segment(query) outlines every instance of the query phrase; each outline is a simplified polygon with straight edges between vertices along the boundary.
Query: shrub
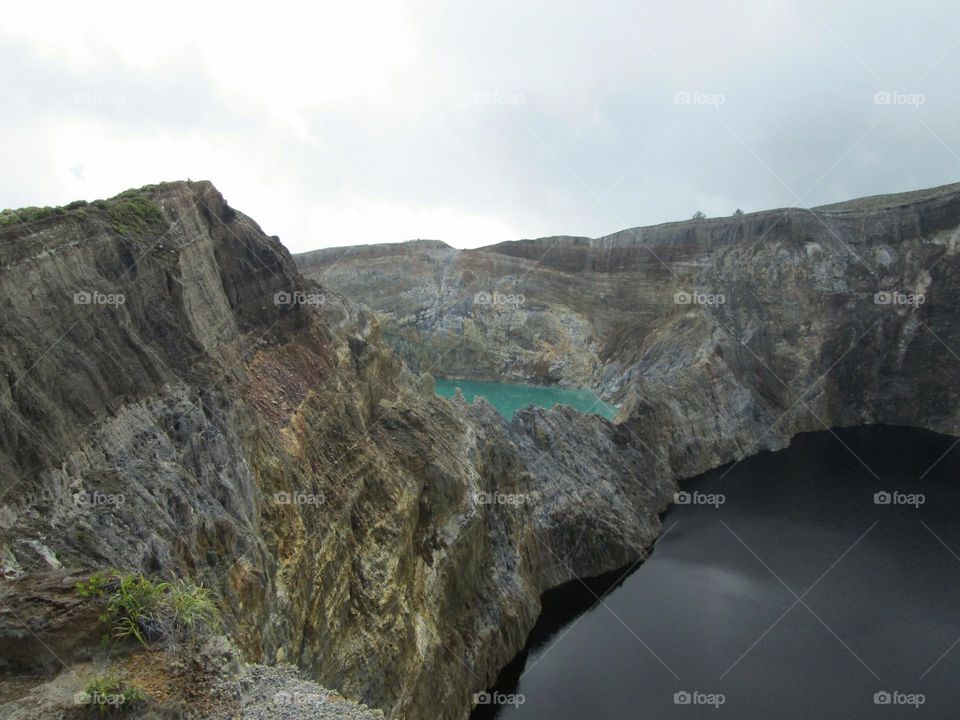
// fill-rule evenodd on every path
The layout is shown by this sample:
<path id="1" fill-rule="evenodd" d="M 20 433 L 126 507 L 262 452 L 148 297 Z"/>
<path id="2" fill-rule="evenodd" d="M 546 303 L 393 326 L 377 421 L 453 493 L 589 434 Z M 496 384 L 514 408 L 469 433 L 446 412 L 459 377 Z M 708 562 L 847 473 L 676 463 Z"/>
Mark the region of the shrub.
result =
<path id="1" fill-rule="evenodd" d="M 166 613 L 162 626 L 166 634 L 180 640 L 206 635 L 212 630 L 219 627 L 219 613 L 209 589 L 195 585 L 191 582 L 181 579 L 172 584 L 168 585 L 164 606 Z"/>
<path id="2" fill-rule="evenodd" d="M 49 207 L 27 207 L 18 209 L 7 209 L 0 212 L 0 226 L 34 222 L 40 220 L 56 215 L 60 215 L 64 212 L 61 208 Z"/>
<path id="3" fill-rule="evenodd" d="M 692 219 L 697 220 L 701 220 L 706 219 L 706 214 L 701 211 L 698 210 L 693 214 Z"/>
<path id="4" fill-rule="evenodd" d="M 142 690 L 125 682 L 122 678 L 112 675 L 100 675 L 91 679 L 85 687 L 83 692 L 77 694 L 76 701 L 86 706 L 88 712 L 95 712 L 100 715 L 109 714 L 115 715 L 126 714 L 136 705 L 144 701 L 146 697 Z"/>
<path id="5" fill-rule="evenodd" d="M 110 202 L 107 206 L 107 215 L 115 232 L 124 236 L 142 235 L 162 226 L 163 220 L 160 210 L 154 203 L 145 197 L 139 195 L 115 200 Z"/>
<path id="6" fill-rule="evenodd" d="M 86 206 L 86 202 L 82 200 L 77 200 L 60 207 L 27 207 L 16 209 L 8 209 L 0 210 L 0 227 L 18 224 L 25 224 L 55 216 L 62 216 Z"/>
<path id="7" fill-rule="evenodd" d="M 134 638 L 144 645 L 153 642 L 177 642 L 204 636 L 219 627 L 219 614 L 211 592 L 207 589 L 183 578 L 172 583 L 150 579 L 140 573 L 124 573 L 113 570 L 96 572 L 86 581 L 77 584 L 77 592 L 83 597 L 98 597 L 107 599 L 106 608 L 100 620 L 110 625 L 112 638 L 119 640 Z"/>

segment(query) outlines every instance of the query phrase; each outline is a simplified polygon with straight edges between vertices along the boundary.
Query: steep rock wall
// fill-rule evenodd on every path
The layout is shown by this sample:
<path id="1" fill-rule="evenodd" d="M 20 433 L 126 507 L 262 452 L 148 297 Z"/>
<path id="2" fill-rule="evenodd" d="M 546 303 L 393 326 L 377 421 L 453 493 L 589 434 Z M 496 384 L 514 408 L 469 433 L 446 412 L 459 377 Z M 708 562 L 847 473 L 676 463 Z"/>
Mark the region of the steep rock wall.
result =
<path id="1" fill-rule="evenodd" d="M 61 587 L 77 573 L 110 566 L 168 576 L 189 576 L 217 591 L 229 632 L 251 662 L 294 662 L 324 684 L 399 718 L 465 717 L 474 691 L 485 688 L 523 643 L 538 614 L 540 592 L 557 583 L 617 566 L 640 555 L 654 539 L 674 482 L 653 473 L 653 455 L 629 448 L 624 431 L 597 417 L 581 418 L 586 430 L 565 438 L 571 419 L 561 413 L 525 412 L 510 426 L 484 403 L 470 408 L 435 397 L 428 378 L 416 378 L 381 340 L 378 321 L 339 295 L 301 278 L 281 244 L 228 204 L 209 183 L 168 183 L 0 229 L 0 401 L 0 558 L 2 562 L 0 636 L 21 650 L 4 658 L 3 674 L 58 672 L 89 654 L 77 627 L 36 609 L 71 601 L 37 597 L 36 587 Z M 587 546 L 570 544 L 588 515 L 609 517 Z M 508 504 L 484 500 L 503 494 L 523 500 Z"/>
<path id="2" fill-rule="evenodd" d="M 353 264 L 350 250 L 336 248 L 295 256 L 305 276 L 319 278 L 366 304 L 383 317 L 384 334 L 411 363 L 438 375 L 587 386 L 622 407 L 619 417 L 658 456 L 665 474 L 682 478 L 756 451 L 782 447 L 796 432 L 871 422 L 913 425 L 958 434 L 958 387 L 960 376 L 956 271 L 960 238 L 960 185 L 852 201 L 810 210 L 789 209 L 628 230 L 598 239 L 560 237 L 518 241 L 465 251 L 405 244 L 379 247 L 375 257 Z M 475 293 L 486 290 L 524 299 L 517 305 L 478 302 Z M 469 352 L 446 351 L 466 337 Z M 526 342 L 527 332 L 538 339 L 535 353 Z"/>

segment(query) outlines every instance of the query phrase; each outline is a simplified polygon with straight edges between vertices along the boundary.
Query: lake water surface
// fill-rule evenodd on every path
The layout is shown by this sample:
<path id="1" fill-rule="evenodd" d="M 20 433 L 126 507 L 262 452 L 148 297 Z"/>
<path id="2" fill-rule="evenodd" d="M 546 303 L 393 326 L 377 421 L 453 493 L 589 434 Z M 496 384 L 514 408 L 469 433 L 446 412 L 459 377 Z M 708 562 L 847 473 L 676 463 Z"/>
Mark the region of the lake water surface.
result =
<path id="1" fill-rule="evenodd" d="M 501 704 L 478 705 L 472 720 L 496 717 L 506 720 L 658 718 L 844 718 L 959 718 L 960 714 L 960 448 L 955 439 L 909 428 L 873 427 L 801 435 L 786 451 L 761 454 L 682 484 L 696 504 L 674 505 L 664 517 L 665 532 L 647 562 L 586 583 L 575 581 L 546 595 L 543 614 L 525 649 L 502 673 L 492 691 Z"/>
<path id="2" fill-rule="evenodd" d="M 508 419 L 519 409 L 530 405 L 551 408 L 556 404 L 567 405 L 581 412 L 598 414 L 612 421 L 617 409 L 607 404 L 587 389 L 574 389 L 464 380 L 436 379 L 436 393 L 447 398 L 453 397 L 457 387 L 461 388 L 466 400 L 471 404 L 477 395 L 483 396 L 503 415 Z"/>

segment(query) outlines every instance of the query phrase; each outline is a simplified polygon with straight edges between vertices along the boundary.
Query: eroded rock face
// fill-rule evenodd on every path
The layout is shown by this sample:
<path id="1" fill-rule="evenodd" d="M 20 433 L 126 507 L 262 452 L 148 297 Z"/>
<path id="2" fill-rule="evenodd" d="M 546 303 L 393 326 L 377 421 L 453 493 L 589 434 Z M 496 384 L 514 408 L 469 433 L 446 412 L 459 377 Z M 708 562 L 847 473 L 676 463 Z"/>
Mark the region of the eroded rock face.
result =
<path id="1" fill-rule="evenodd" d="M 804 211 L 795 210 L 629 231 L 599 240 L 555 238 L 460 252 L 433 243 L 364 249 L 335 262 L 330 250 L 298 261 L 311 280 L 302 278 L 283 246 L 230 206 L 209 183 L 170 183 L 0 229 L 0 560 L 3 572 L 0 641 L 19 643 L 4 672 L 41 672 L 84 659 L 83 636 L 52 619 L 58 605 L 85 619 L 84 608 L 56 595 L 76 573 L 107 566 L 190 577 L 218 591 L 230 634 L 251 662 L 295 664 L 322 683 L 397 718 L 464 718 L 472 698 L 523 645 L 545 589 L 574 577 L 597 574 L 640 558 L 661 530 L 658 518 L 680 479 L 765 448 L 783 447 L 797 431 L 871 422 L 908 424 L 956 434 L 960 361 L 945 348 L 960 349 L 955 309 L 960 190 L 956 187 Z M 488 405 L 436 399 L 427 370 L 440 374 L 591 386 L 622 405 L 618 424 L 562 409 L 522 411 L 508 424 Z M 375 309 L 354 306 L 350 293 Z"/>
<path id="2" fill-rule="evenodd" d="M 558 406 L 551 411 L 531 407 L 518 412 L 511 421 L 510 433 L 532 477 L 532 487 L 524 496 L 531 513 L 529 521 L 541 552 L 541 587 L 550 588 L 576 577 L 592 577 L 636 561 L 643 554 L 636 551 L 651 546 L 662 529 L 658 515 L 665 510 L 678 487 L 658 466 L 657 456 L 644 449 L 630 427 L 585 417 L 568 407 Z"/>
<path id="3" fill-rule="evenodd" d="M 19 647 L 4 659 L 3 674 L 48 673 L 90 658 L 82 634 L 95 646 L 100 636 L 71 591 L 73 579 L 94 568 L 113 567 L 195 579 L 216 590 L 225 612 L 226 628 L 250 662 L 292 662 L 323 684 L 398 718 L 464 718 L 472 701 L 522 645 L 538 614 L 540 592 L 561 581 L 610 569 L 641 555 L 660 529 L 656 515 L 674 489 L 672 478 L 651 473 L 654 455 L 629 447 L 626 431 L 599 418 L 538 411 L 522 413 L 510 426 L 483 402 L 472 407 L 434 397 L 429 376 L 415 377 L 381 338 L 378 320 L 330 290 L 302 278 L 279 242 L 231 207 L 210 184 L 170 182 L 0 230 L 0 493 L 0 558 L 3 568 L 0 638 Z M 58 606 L 88 620 L 79 625 L 55 621 Z M 584 518 L 605 518 L 578 543 Z"/>
<path id="4" fill-rule="evenodd" d="M 594 324 L 585 310 L 600 289 L 590 288 L 589 296 L 580 296 L 582 288 L 566 279 L 564 273 L 543 270 L 526 275 L 526 267 L 536 268 L 535 261 L 520 261 L 496 252 L 457 250 L 436 241 L 416 241 L 394 245 L 325 249 L 295 256 L 299 268 L 306 275 L 372 307 L 380 318 L 386 342 L 397 350 L 414 371 L 485 380 L 508 380 L 581 387 L 597 385 L 602 374 L 601 348 Z"/>
<path id="5" fill-rule="evenodd" d="M 411 244 L 380 246 L 369 256 L 353 260 L 354 249 L 335 248 L 295 256 L 303 273 L 347 292 L 383 316 L 384 335 L 412 365 L 442 376 L 582 385 L 621 405 L 620 419 L 659 458 L 663 474 L 681 478 L 759 450 L 783 447 L 796 432 L 872 422 L 914 425 L 957 435 L 960 331 L 955 302 L 960 287 L 956 279 L 960 241 L 960 184 L 929 190 L 853 201 L 809 210 L 787 209 L 705 221 L 690 221 L 624 231 L 599 239 L 561 237 L 519 241 L 464 251 Z M 495 291 L 506 297 L 523 297 L 519 305 L 478 302 L 474 293 Z M 533 348 L 527 340 L 533 326 L 546 328 Z M 462 335 L 470 351 L 447 351 Z M 565 360 L 572 346 L 580 364 Z"/>

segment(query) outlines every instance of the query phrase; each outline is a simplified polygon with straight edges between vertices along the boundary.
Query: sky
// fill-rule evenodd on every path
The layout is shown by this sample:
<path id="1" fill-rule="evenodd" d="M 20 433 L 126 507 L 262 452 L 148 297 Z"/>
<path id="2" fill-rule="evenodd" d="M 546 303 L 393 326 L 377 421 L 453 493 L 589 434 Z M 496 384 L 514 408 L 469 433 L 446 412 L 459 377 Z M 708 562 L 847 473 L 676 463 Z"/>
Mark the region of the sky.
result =
<path id="1" fill-rule="evenodd" d="M 296 252 L 322 247 L 433 237 L 461 248 L 559 234 L 597 237 L 625 228 L 689 218 L 696 210 L 713 216 L 791 206 L 804 207 L 885 192 L 897 192 L 960 181 L 960 5 L 956 1 L 696 0 L 432 0 L 270 3 L 49 3 L 36 0 L 5 6 L 0 32 L 0 208 L 91 200 L 162 180 L 210 179 L 231 203 Z"/>

